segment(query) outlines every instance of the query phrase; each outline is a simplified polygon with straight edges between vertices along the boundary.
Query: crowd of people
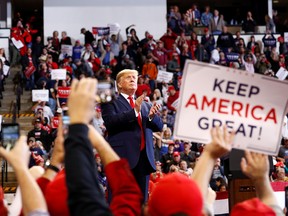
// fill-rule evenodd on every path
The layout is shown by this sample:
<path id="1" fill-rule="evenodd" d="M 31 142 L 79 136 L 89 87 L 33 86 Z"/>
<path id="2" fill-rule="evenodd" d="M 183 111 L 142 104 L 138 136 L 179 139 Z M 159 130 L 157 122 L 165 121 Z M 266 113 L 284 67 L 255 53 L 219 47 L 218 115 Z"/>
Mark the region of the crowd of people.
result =
<path id="1" fill-rule="evenodd" d="M 171 7 L 167 15 L 168 28 L 166 33 L 158 39 L 154 38 L 152 33 L 146 31 L 143 39 L 139 39 L 134 25 L 126 27 L 126 41 L 120 33 L 111 35 L 95 36 L 86 28 L 79 29 L 84 36 L 84 45 L 78 39 L 74 43 L 66 31 L 62 31 L 60 39 L 58 31 L 54 31 L 45 43 L 31 22 L 25 23 L 19 16 L 11 30 L 11 37 L 21 41 L 24 46 L 18 50 L 12 45 L 10 63 L 5 57 L 4 49 L 0 49 L 0 94 L 4 87 L 5 77 L 3 73 L 3 65 L 14 65 L 21 64 L 22 69 L 13 79 L 15 83 L 23 85 L 26 91 L 37 89 L 45 89 L 49 91 L 49 101 L 36 101 L 31 110 L 36 114 L 33 123 L 34 127 L 25 138 L 20 139 L 15 149 L 8 153 L 1 149 L 0 154 L 8 160 L 15 170 L 22 195 L 22 205 L 24 213 L 36 211 L 40 214 L 63 215 L 98 215 L 140 215 L 143 202 L 148 202 L 148 209 L 142 209 L 146 215 L 176 215 L 180 213 L 187 215 L 213 214 L 209 201 L 214 192 L 207 190 L 208 183 L 214 191 L 221 192 L 226 191 L 228 182 L 224 173 L 222 156 L 230 150 L 233 135 L 224 136 L 219 128 L 212 131 L 212 143 L 208 145 L 175 139 L 173 135 L 175 118 L 179 96 L 183 69 L 187 59 L 209 63 L 274 77 L 280 68 L 287 69 L 288 51 L 288 43 L 284 41 L 284 35 L 274 38 L 275 27 L 272 23 L 271 18 L 267 17 L 267 32 L 261 41 L 256 41 L 252 33 L 248 44 L 241 36 L 241 31 L 234 35 L 229 33 L 222 15 L 215 8 L 213 16 L 207 6 L 202 15 L 194 4 L 182 17 L 177 6 Z M 246 152 L 246 160 L 241 161 L 243 172 L 255 182 L 259 200 L 253 200 L 256 212 L 259 205 L 261 210 L 281 214 L 269 183 L 266 156 Z M 275 181 L 288 181 L 284 174 L 288 172 L 288 137 L 287 116 L 283 128 L 283 145 L 280 149 L 275 170 L 270 180 Z M 114 89 L 117 85 L 118 95 L 109 103 L 94 103 L 96 81 L 109 83 Z M 38 166 L 47 168 L 44 174 L 38 174 L 38 186 L 25 167 L 26 142 L 30 152 L 29 169 Z M 253 33 L 256 25 L 251 12 L 247 12 L 247 20 L 243 21 L 243 31 Z M 51 74 L 53 69 L 66 69 L 66 80 L 51 80 Z M 167 83 L 157 80 L 159 69 L 173 73 L 173 79 Z M 193 30 L 193 26 L 205 25 L 203 36 L 199 36 Z M 73 45 L 71 56 L 61 49 L 62 45 Z M 248 210 L 240 205 L 231 212 L 237 215 Z M 175 202 L 175 191 L 183 191 L 183 198 Z M 33 191 L 39 199 L 23 201 Z M 59 93 L 64 88 L 71 90 L 69 98 Z M 70 126 L 62 125 L 62 121 L 68 114 L 70 118 Z M 186 197 L 190 189 L 194 197 Z M 253 167 L 255 160 L 262 166 Z M 57 197 L 57 191 L 63 191 L 63 195 Z M 63 135 L 60 131 L 65 131 L 65 146 Z M 23 156 L 15 159 L 17 154 Z M 35 182 L 31 184 L 27 187 L 29 181 Z M 60 201 L 55 203 L 56 196 Z M 216 42 L 214 35 L 218 35 Z"/>

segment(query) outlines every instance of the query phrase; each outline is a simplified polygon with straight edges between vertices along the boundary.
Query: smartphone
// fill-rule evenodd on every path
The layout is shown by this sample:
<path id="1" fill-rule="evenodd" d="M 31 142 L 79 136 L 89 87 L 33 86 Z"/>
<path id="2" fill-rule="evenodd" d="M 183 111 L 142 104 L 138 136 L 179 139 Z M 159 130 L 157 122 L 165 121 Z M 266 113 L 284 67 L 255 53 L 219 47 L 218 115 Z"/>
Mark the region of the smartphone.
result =
<path id="1" fill-rule="evenodd" d="M 97 87 L 97 102 L 100 103 L 108 103 L 112 101 L 115 97 L 115 90 L 112 83 L 108 82 L 103 82 L 99 81 Z"/>
<path id="2" fill-rule="evenodd" d="M 63 117 L 62 115 L 62 123 L 63 123 L 62 125 L 64 137 L 67 138 L 68 134 L 68 130 L 70 122 L 70 117 L 68 115 L 64 115 Z"/>
<path id="3" fill-rule="evenodd" d="M 6 124 L 2 124 L 2 138 L 1 136 L 2 144 L 3 148 L 4 148 L 8 151 L 12 149 L 15 145 L 17 140 L 19 139 L 20 133 L 19 124 L 17 123 L 4 123 Z"/>

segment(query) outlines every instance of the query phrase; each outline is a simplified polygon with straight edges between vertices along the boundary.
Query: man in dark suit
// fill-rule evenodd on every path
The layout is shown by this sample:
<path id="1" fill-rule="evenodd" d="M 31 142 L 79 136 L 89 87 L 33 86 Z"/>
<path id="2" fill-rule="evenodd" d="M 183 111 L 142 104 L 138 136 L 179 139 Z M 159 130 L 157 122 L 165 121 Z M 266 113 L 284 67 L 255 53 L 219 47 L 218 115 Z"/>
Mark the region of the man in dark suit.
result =
<path id="1" fill-rule="evenodd" d="M 135 100 L 134 95 L 137 88 L 137 80 L 138 72 L 135 70 L 130 70 L 126 69 L 118 73 L 116 79 L 119 95 L 113 102 L 102 105 L 102 113 L 105 125 L 108 132 L 108 141 L 114 150 L 121 158 L 125 158 L 127 159 L 138 184 L 140 187 L 146 202 L 148 193 L 149 174 L 155 171 L 155 167 L 153 145 L 153 136 L 151 132 L 162 131 L 163 124 L 161 118 L 156 114 L 160 107 L 160 105 L 154 104 L 152 105 L 144 101 L 145 95 L 142 95 Z"/>

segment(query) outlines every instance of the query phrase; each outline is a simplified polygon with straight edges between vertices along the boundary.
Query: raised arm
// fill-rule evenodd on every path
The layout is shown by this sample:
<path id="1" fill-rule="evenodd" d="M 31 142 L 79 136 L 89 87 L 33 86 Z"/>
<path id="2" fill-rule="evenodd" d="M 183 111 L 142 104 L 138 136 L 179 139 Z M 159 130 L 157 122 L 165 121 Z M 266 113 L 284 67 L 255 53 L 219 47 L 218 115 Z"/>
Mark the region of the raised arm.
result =
<path id="1" fill-rule="evenodd" d="M 33 212 L 36 216 L 38 211 L 38 213 L 43 216 L 48 215 L 46 203 L 43 195 L 39 187 L 34 179 L 28 170 L 29 152 L 28 146 L 26 142 L 27 138 L 25 136 L 21 136 L 17 142 L 14 148 L 9 152 L 4 149 L 5 148 L 0 147 L 0 155 L 4 157 L 13 168 L 15 172 L 17 179 L 21 192 L 21 196 L 24 215 L 32 214 Z"/>

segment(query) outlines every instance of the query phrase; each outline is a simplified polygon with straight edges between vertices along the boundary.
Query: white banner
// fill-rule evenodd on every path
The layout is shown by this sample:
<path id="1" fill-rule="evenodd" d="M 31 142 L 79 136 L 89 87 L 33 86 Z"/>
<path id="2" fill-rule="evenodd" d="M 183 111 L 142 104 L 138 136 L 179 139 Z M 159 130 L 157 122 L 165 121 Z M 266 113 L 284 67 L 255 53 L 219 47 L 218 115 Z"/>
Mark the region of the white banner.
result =
<path id="1" fill-rule="evenodd" d="M 11 40 L 14 45 L 17 49 L 19 49 L 25 46 L 23 44 L 20 40 L 16 40 L 16 39 L 12 37 Z"/>
<path id="2" fill-rule="evenodd" d="M 4 64 L 3 67 L 3 73 L 6 77 L 8 75 L 10 68 L 10 67 Z"/>
<path id="3" fill-rule="evenodd" d="M 288 100 L 287 95 L 282 93 L 288 91 L 288 83 L 269 77 L 256 74 L 252 74 L 239 70 L 191 61 L 186 61 L 180 92 L 180 98 L 179 107 L 177 111 L 175 126 L 175 137 L 208 144 L 211 140 L 210 133 L 210 129 L 215 126 L 225 124 L 230 131 L 234 130 L 236 134 L 235 141 L 232 147 L 240 149 L 247 149 L 272 155 L 278 154 L 279 145 L 281 140 L 282 124 L 286 111 Z"/>
<path id="4" fill-rule="evenodd" d="M 116 34 L 116 35 L 120 32 L 121 28 L 120 30 L 120 25 L 117 23 L 112 23 L 114 24 L 110 24 L 106 25 L 110 28 L 110 34 Z"/>
<path id="5" fill-rule="evenodd" d="M 157 81 L 161 82 L 170 83 L 168 82 L 172 81 L 173 77 L 173 73 L 171 72 L 164 71 L 162 70 L 158 70 Z"/>
<path id="6" fill-rule="evenodd" d="M 32 100 L 33 102 L 42 101 L 49 101 L 49 91 L 44 89 L 45 90 L 40 89 L 42 90 L 32 90 Z"/>
<path id="7" fill-rule="evenodd" d="M 61 53 L 65 56 L 72 56 L 73 52 L 73 46 L 71 45 L 61 45 Z"/>
<path id="8" fill-rule="evenodd" d="M 288 74 L 288 71 L 283 67 L 279 67 L 281 68 L 277 71 L 276 76 L 279 77 L 277 78 L 281 80 L 285 80 Z"/>
<path id="9" fill-rule="evenodd" d="M 67 73 L 66 69 L 54 69 L 52 70 L 51 71 L 51 80 L 66 80 L 66 73 Z"/>
<path id="10" fill-rule="evenodd" d="M 288 43 L 288 32 L 285 32 L 284 35 L 284 42 L 287 43 Z"/>

